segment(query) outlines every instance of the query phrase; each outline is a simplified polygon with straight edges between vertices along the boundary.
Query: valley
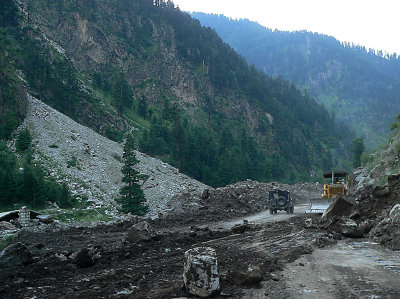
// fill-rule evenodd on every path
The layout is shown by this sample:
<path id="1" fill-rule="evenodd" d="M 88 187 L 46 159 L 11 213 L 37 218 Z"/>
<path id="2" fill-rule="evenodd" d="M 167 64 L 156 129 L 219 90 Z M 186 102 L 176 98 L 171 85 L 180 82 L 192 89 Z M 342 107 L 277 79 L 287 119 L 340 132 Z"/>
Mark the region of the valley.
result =
<path id="1" fill-rule="evenodd" d="M 358 69 L 350 68 L 342 73 L 345 64 L 354 65 L 348 48 L 337 50 L 345 59 L 334 58 L 317 66 L 324 59 L 310 55 L 314 62 L 298 65 L 277 56 L 267 73 L 265 66 L 251 65 L 212 29 L 206 27 L 169 1 L 157 0 L 54 1 L 4 0 L 0 7 L 0 298 L 396 298 L 400 297 L 400 120 L 397 96 L 397 75 L 393 57 L 385 62 L 372 55 L 369 63 L 384 73 L 396 75 L 384 84 L 365 77 L 362 92 L 351 98 L 348 78 L 358 78 Z M 307 213 L 311 200 L 320 199 L 323 192 L 322 174 L 333 169 L 348 173 L 349 194 L 338 194 L 325 215 Z M 274 213 L 268 192 L 278 190 L 288 191 L 294 205 Z M 203 285 L 209 281 L 218 281 L 218 287 L 203 297 L 193 285 Z M 319 53 L 320 36 L 304 33 L 313 52 Z M 188 267 L 194 249 L 198 250 L 201 263 L 193 262 L 191 286 Z M 201 267 L 215 260 L 215 271 L 204 276 Z M 289 53 L 290 47 L 277 42 L 273 53 Z M 365 152 L 363 137 L 368 147 L 386 141 L 376 152 Z M 355 131 L 366 135 L 357 138 L 350 125 L 359 124 Z M 337 107 L 346 113 L 332 114 L 332 107 Z M 291 73 L 285 69 L 285 63 L 294 66 Z M 381 93 L 389 100 L 380 105 Z M 362 150 L 354 150 L 357 140 Z M 372 96 L 361 100 L 367 92 Z"/>

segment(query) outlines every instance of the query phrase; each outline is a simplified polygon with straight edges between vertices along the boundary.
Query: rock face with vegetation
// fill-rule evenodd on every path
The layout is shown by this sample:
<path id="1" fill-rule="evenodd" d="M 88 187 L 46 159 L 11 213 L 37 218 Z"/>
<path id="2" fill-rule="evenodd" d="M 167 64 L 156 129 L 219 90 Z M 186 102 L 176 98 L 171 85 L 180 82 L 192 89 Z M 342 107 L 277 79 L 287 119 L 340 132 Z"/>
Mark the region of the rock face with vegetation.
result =
<path id="1" fill-rule="evenodd" d="M 363 167 L 358 168 L 353 171 L 350 177 L 350 191 L 357 193 L 361 192 L 363 189 L 377 185 L 381 186 L 388 183 L 388 177 L 394 174 L 398 174 L 400 169 L 400 163 L 399 159 L 400 151 L 400 136 L 399 131 L 397 128 L 393 135 L 385 145 L 381 146 L 378 150 L 373 153 L 363 153 Z"/>
<path id="2" fill-rule="evenodd" d="M 268 29 L 256 23 L 245 19 L 237 20 L 230 19 L 222 15 L 212 15 L 201 13 L 193 13 L 192 16 L 200 21 L 203 26 L 214 28 L 218 34 L 250 63 L 271 76 L 280 76 L 285 79 L 292 81 L 300 88 L 306 88 L 310 94 L 327 108 L 339 120 L 351 125 L 358 135 L 364 136 L 368 148 L 372 148 L 386 141 L 389 136 L 389 126 L 400 109 L 399 91 L 400 81 L 400 61 L 396 53 L 392 54 L 387 54 L 380 51 L 348 43 L 342 43 L 332 37 L 304 31 L 288 32 Z"/>
<path id="3" fill-rule="evenodd" d="M 6 0 L 2 18 L 8 21 L 2 23 L 1 53 L 7 74 L 37 98 L 79 122 L 116 141 L 121 141 L 124 134 L 133 128 L 141 151 L 171 164 L 183 172 L 209 185 L 216 187 L 247 179 L 292 181 L 315 178 L 315 174 L 337 162 L 332 160 L 331 154 L 334 149 L 340 149 L 339 140 L 343 140 L 343 130 L 337 130 L 334 118 L 306 94 L 287 82 L 268 77 L 251 67 L 217 36 L 214 31 L 202 27 L 199 23 L 167 1 L 154 2 L 150 0 L 124 1 L 16 1 Z"/>

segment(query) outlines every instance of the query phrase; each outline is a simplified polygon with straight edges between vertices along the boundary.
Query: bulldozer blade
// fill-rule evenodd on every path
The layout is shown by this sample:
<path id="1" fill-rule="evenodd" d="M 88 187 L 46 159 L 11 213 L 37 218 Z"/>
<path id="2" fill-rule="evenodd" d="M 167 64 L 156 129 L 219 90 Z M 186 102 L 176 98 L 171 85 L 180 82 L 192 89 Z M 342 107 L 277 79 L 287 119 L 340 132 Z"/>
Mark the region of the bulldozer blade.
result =
<path id="1" fill-rule="evenodd" d="M 311 205 L 309 209 L 305 211 L 307 212 L 305 213 L 314 213 L 323 214 L 329 207 L 332 204 L 333 200 L 334 199 L 314 199 L 316 200 L 311 200 Z"/>

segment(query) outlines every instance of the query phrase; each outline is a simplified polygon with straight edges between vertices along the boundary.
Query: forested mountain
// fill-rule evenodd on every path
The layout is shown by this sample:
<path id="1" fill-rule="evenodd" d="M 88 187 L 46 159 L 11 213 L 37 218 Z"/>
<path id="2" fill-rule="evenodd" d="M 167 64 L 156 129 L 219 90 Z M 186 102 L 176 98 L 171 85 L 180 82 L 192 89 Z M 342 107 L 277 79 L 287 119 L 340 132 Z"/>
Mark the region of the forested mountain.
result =
<path id="1" fill-rule="evenodd" d="M 211 29 L 203 28 L 200 23 L 178 9 L 169 1 L 138 0 L 104 1 L 63 0 L 19 1 L 6 0 L 1 2 L 0 59 L 2 76 L 1 103 L 1 128 L 4 138 L 10 138 L 10 132 L 21 120 L 24 114 L 23 93 L 24 89 L 68 116 L 116 141 L 121 141 L 125 132 L 134 133 L 139 150 L 162 159 L 197 179 L 216 187 L 245 179 L 293 181 L 309 179 L 334 163 L 332 156 L 339 157 L 344 146 L 352 137 L 347 129 L 337 129 L 334 117 L 312 99 L 287 81 L 270 77 L 250 66 Z M 12 90 L 20 90 L 20 97 Z"/>
<path id="2" fill-rule="evenodd" d="M 281 76 L 285 79 L 293 81 L 300 89 L 306 88 L 312 97 L 322 104 L 340 120 L 344 121 L 352 126 L 356 131 L 358 135 L 365 136 L 366 143 L 370 148 L 385 141 L 390 133 L 389 128 L 395 116 L 400 110 L 400 60 L 396 54 L 389 55 L 363 47 L 340 42 L 329 36 L 304 31 L 294 32 L 287 32 L 268 29 L 254 22 L 247 20 L 233 20 L 221 15 L 210 15 L 202 13 L 193 13 L 192 16 L 200 21 L 204 26 L 214 28 L 219 35 L 251 64 L 273 77 Z"/>

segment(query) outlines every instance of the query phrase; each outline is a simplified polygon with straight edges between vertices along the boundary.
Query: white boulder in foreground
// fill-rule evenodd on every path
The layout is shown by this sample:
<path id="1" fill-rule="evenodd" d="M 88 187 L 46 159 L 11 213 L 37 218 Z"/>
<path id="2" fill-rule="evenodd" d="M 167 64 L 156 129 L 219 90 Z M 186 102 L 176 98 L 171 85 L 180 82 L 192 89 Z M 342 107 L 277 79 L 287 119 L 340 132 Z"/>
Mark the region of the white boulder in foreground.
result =
<path id="1" fill-rule="evenodd" d="M 183 274 L 185 287 L 191 294 L 202 297 L 208 297 L 218 292 L 220 288 L 220 283 L 216 253 L 214 249 L 209 247 L 199 247 L 197 248 L 191 249 L 185 252 L 184 272 Z"/>

